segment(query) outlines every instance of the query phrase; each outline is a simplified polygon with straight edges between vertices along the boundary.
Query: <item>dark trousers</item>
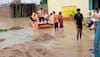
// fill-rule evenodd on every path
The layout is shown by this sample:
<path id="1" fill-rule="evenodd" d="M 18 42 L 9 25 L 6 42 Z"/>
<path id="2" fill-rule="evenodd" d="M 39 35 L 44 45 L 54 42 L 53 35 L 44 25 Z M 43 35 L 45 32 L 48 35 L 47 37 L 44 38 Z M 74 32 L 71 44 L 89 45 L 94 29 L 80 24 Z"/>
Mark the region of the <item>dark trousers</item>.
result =
<path id="1" fill-rule="evenodd" d="M 44 17 L 39 17 L 39 22 L 43 22 L 42 21 L 44 22 Z"/>

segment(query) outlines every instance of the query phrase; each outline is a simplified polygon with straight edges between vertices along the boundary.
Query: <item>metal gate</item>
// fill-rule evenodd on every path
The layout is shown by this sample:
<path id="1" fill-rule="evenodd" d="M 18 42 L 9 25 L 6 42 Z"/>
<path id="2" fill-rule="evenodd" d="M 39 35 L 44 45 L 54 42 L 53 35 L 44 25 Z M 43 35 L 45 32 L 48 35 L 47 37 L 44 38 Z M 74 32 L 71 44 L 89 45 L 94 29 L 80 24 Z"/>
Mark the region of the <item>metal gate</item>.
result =
<path id="1" fill-rule="evenodd" d="M 31 15 L 33 11 L 34 13 L 36 9 L 36 5 L 34 4 L 10 4 L 11 12 L 11 16 L 12 18 L 21 17 L 27 17 Z"/>

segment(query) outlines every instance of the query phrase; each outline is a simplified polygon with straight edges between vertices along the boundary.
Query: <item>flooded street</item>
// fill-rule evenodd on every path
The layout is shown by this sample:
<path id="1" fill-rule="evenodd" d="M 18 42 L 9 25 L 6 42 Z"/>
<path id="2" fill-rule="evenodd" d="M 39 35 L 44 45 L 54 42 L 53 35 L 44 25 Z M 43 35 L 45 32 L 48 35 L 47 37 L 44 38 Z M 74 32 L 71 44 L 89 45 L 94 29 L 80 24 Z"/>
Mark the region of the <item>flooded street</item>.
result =
<path id="1" fill-rule="evenodd" d="M 15 19 L 5 18 L 1 19 L 3 18 L 0 18 L 0 29 L 8 29 L 14 27 L 22 27 L 22 29 L 15 30 L 11 29 L 13 30 L 9 30 L 6 32 L 0 32 L 0 38 L 5 38 L 6 40 L 5 41 L 0 43 L 0 48 L 7 47 L 10 45 L 17 44 L 15 43 L 20 43 L 25 41 L 29 41 L 32 40 L 32 35 L 33 37 L 32 32 L 33 34 L 31 27 L 29 23 L 29 19 L 27 18 L 21 18 Z"/>
<path id="2" fill-rule="evenodd" d="M 6 41 L 1 41 L 0 44 L 0 57 L 14 57 L 12 56 L 17 57 L 93 57 L 92 51 L 89 50 L 93 48 L 93 36 L 94 32 L 92 31 L 91 31 L 85 27 L 84 26 L 83 36 L 81 41 L 77 41 L 76 38 L 76 27 L 73 21 L 65 21 L 64 24 L 64 28 L 59 29 L 59 31 L 55 32 L 53 28 L 47 29 L 38 29 L 35 31 L 33 31 L 29 22 L 29 18 L 15 18 L 17 19 L 5 18 L 1 17 L 0 20 L 0 29 L 8 29 L 16 26 L 18 27 L 22 27 L 16 30 L 9 30 L 6 32 L 0 32 L 0 38 L 4 38 L 5 40 Z M 17 51 L 19 50 L 20 52 Z M 38 49 L 40 50 L 37 50 Z M 22 54 L 19 54 L 20 53 Z"/>

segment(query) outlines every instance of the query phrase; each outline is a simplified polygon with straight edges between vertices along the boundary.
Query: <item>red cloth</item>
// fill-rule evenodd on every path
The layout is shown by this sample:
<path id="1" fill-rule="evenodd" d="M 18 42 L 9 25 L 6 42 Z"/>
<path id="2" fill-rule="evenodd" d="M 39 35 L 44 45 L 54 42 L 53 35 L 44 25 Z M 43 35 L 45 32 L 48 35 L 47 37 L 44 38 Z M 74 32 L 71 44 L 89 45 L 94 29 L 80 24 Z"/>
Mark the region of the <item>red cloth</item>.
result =
<path id="1" fill-rule="evenodd" d="M 59 19 L 60 27 L 63 27 L 63 19 Z"/>
<path id="2" fill-rule="evenodd" d="M 62 15 L 58 15 L 59 20 L 60 28 L 63 27 L 63 16 Z"/>

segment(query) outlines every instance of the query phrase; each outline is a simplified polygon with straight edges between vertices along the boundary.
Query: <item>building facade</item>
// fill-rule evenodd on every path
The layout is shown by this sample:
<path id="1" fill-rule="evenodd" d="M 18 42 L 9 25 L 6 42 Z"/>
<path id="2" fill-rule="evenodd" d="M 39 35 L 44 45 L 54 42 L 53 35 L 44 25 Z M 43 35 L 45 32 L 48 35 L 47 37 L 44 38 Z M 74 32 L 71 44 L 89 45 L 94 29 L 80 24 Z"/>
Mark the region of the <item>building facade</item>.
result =
<path id="1" fill-rule="evenodd" d="M 100 9 L 99 1 L 100 3 L 100 0 L 48 0 L 48 12 L 51 13 L 52 11 L 56 11 L 57 12 L 62 11 L 64 16 L 65 15 L 69 12 L 69 11 L 73 11 L 74 9 L 74 12 L 76 8 L 80 8 L 85 17 L 88 17 L 89 12 L 93 10 L 94 9 L 99 7 Z M 65 16 L 65 17 L 66 17 L 67 16 Z"/>

